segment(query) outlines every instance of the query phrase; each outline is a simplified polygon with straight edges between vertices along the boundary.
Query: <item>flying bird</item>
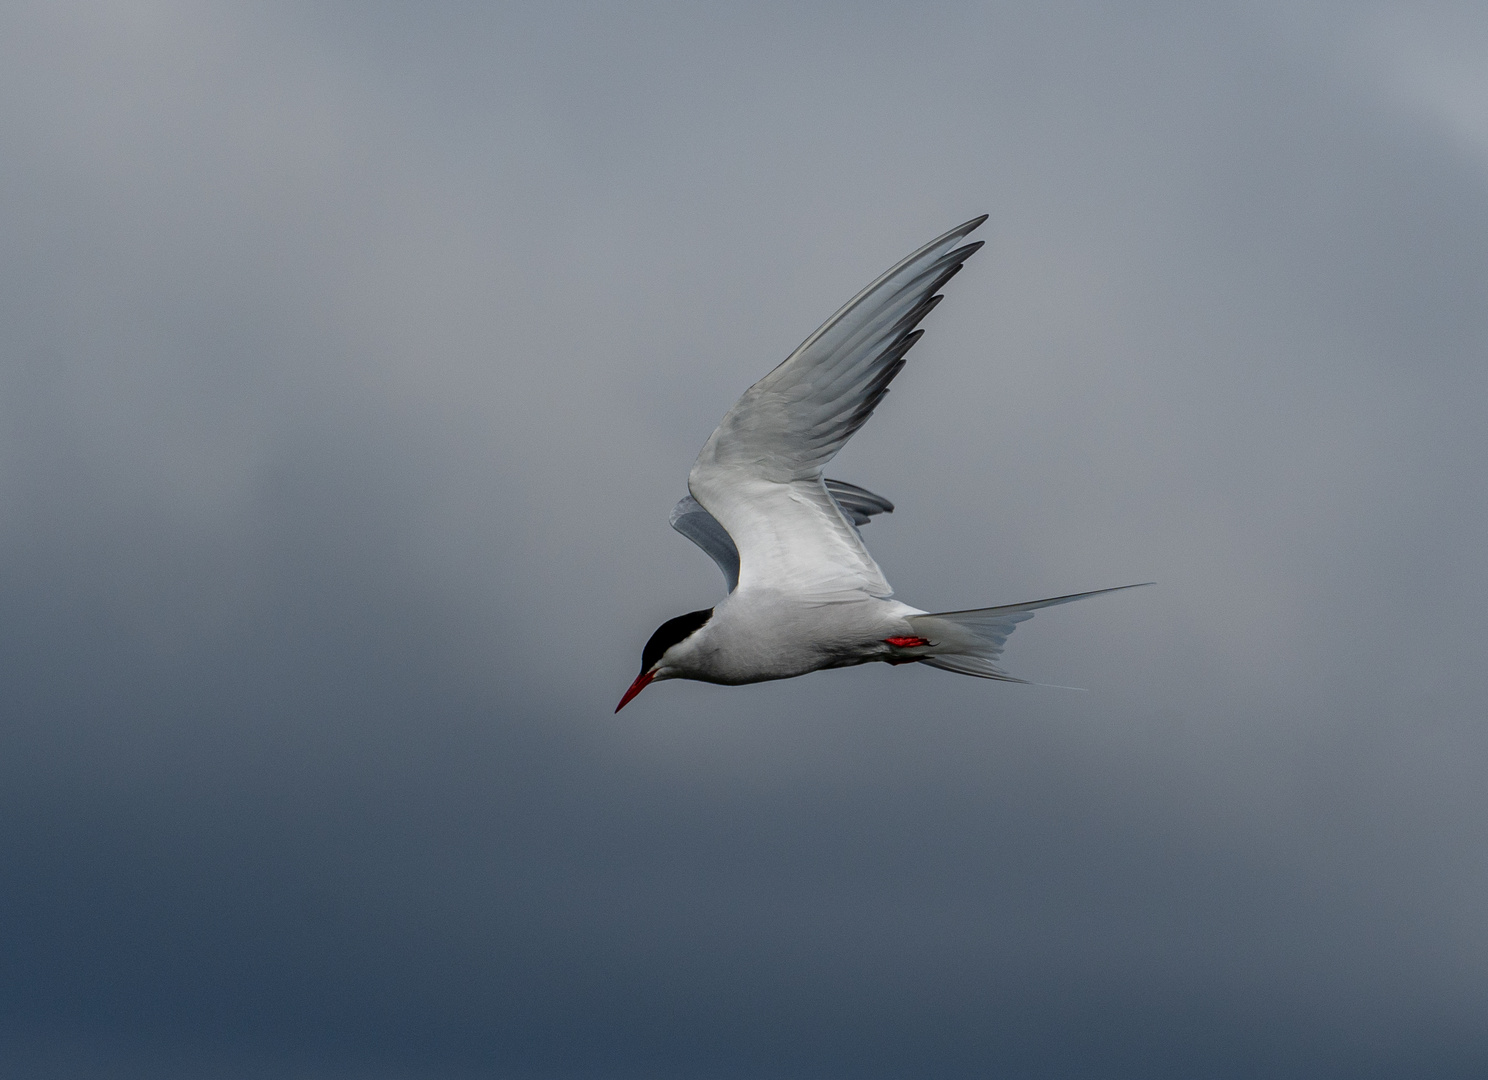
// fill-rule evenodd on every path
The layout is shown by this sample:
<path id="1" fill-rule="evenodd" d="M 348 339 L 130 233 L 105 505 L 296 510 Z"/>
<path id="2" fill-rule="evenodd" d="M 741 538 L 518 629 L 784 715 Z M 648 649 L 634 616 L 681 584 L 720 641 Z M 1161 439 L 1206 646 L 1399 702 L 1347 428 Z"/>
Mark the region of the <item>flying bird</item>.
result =
<path id="1" fill-rule="evenodd" d="M 689 493 L 671 511 L 671 525 L 712 557 L 728 581 L 728 596 L 713 607 L 678 616 L 660 625 L 643 648 L 640 672 L 616 707 L 616 713 L 652 682 L 682 678 L 732 685 L 795 677 L 814 671 L 878 661 L 892 664 L 917 663 L 981 678 L 1020 683 L 997 664 L 1013 628 L 1040 609 L 1137 586 L 1123 586 L 998 607 L 931 613 L 898 602 L 858 532 L 875 514 L 893 511 L 892 502 L 854 485 L 824 478 L 823 469 L 872 414 L 922 333 L 918 325 L 942 299 L 940 291 L 983 242 L 960 243 L 986 220 L 985 214 L 943 234 L 886 271 L 805 340 L 787 359 L 744 393 L 704 445 L 689 473 Z"/>

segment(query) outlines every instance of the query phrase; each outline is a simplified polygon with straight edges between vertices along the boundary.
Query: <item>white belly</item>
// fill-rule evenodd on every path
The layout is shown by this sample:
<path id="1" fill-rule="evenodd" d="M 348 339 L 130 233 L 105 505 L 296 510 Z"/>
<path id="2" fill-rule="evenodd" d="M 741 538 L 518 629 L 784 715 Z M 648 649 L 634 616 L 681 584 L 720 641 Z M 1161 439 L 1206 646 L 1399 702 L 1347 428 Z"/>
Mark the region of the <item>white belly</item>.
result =
<path id="1" fill-rule="evenodd" d="M 889 651 L 883 639 L 911 632 L 903 617 L 923 612 L 893 600 L 881 600 L 857 592 L 837 598 L 807 599 L 766 590 L 738 590 L 717 606 L 695 649 L 690 651 L 684 677 L 726 684 L 737 684 L 793 677 L 826 668 L 848 666 L 885 658 Z"/>

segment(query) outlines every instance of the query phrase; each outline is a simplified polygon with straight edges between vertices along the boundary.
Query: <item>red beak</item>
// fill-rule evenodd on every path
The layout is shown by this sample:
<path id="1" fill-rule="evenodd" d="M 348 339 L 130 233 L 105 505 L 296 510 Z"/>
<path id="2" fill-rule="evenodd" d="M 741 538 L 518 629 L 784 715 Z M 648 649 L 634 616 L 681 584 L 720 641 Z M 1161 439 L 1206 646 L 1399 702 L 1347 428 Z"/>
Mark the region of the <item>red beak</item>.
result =
<path id="1" fill-rule="evenodd" d="M 655 672 L 647 671 L 640 674 L 631 685 L 624 695 L 615 709 L 616 714 L 646 687 L 655 677 Z"/>

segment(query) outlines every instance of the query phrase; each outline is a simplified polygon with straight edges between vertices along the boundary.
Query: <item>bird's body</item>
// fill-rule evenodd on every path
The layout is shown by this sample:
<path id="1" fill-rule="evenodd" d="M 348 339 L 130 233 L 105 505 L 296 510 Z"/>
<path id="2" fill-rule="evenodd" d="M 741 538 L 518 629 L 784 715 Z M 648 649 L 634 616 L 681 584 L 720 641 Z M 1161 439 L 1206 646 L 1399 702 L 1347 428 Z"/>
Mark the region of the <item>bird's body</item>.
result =
<path id="1" fill-rule="evenodd" d="M 712 609 L 712 617 L 695 633 L 675 647 L 669 660 L 695 680 L 734 685 L 794 677 L 822 669 L 857 665 L 874 660 L 889 659 L 894 649 L 886 639 L 915 637 L 904 616 L 923 613 L 894 600 L 850 595 L 836 600 L 809 598 L 775 588 L 737 589 Z"/>
<path id="2" fill-rule="evenodd" d="M 689 475 L 689 494 L 672 512 L 672 524 L 713 558 L 728 579 L 730 594 L 715 607 L 672 619 L 656 631 L 643 652 L 642 670 L 616 711 L 654 680 L 684 678 L 732 685 L 793 677 L 822 669 L 880 661 L 895 663 L 917 662 L 980 677 L 1017 682 L 995 663 L 1012 628 L 1038 609 L 1097 594 L 1085 593 L 1004 607 L 931 614 L 898 602 L 857 528 L 893 504 L 856 486 L 824 478 L 822 469 L 871 414 L 921 334 L 915 327 L 941 299 L 937 292 L 982 244 L 956 245 L 985 220 L 983 216 L 950 231 L 884 273 L 740 398 L 703 447 Z"/>

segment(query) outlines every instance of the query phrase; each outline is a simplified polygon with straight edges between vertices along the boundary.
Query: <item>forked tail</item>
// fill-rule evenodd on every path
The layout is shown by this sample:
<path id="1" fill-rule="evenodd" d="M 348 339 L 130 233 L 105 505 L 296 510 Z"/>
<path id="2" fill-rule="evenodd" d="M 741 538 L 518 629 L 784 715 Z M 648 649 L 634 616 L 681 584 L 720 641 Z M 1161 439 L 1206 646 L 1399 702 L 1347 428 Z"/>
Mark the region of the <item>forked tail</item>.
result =
<path id="1" fill-rule="evenodd" d="M 1031 619 L 1035 611 L 1095 596 L 1153 584 L 1149 582 L 1004 606 L 953 612 L 932 613 L 906 617 L 916 634 L 930 642 L 923 653 L 914 649 L 921 663 L 941 669 L 978 677 L 1016 683 L 1028 682 L 1005 673 L 997 664 L 1006 642 L 1018 623 Z"/>

